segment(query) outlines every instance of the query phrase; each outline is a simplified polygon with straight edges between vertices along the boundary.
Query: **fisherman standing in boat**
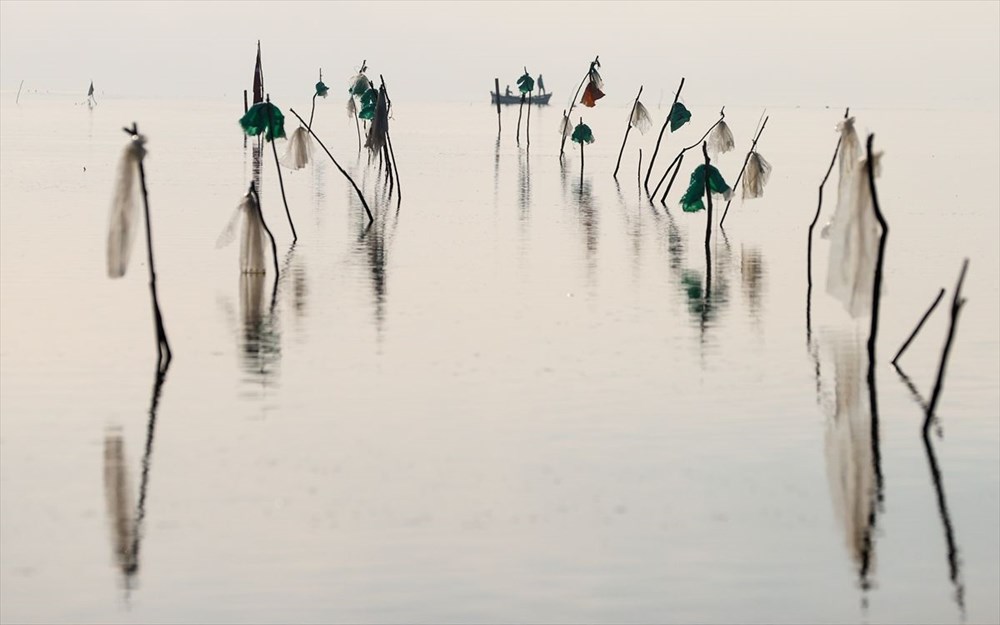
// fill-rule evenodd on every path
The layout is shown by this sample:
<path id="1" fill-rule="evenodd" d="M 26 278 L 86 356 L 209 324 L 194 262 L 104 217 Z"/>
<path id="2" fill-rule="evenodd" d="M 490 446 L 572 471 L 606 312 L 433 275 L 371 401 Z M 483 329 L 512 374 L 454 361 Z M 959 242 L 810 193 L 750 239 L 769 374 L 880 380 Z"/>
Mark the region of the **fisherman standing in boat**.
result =
<path id="1" fill-rule="evenodd" d="M 511 96 L 511 90 L 509 84 L 506 86 L 505 95 L 506 96 Z"/>
<path id="2" fill-rule="evenodd" d="M 542 75 L 540 73 L 537 80 L 537 84 L 539 89 L 539 93 L 543 95 L 547 93 Z"/>

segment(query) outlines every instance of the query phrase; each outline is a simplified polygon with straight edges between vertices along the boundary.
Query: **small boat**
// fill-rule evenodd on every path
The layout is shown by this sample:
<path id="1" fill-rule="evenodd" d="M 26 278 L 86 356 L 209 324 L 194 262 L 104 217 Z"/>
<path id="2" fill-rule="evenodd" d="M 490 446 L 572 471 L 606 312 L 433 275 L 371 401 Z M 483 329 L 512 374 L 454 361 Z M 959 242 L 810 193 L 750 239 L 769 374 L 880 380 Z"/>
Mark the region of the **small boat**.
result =
<path id="1" fill-rule="evenodd" d="M 521 101 L 521 95 L 512 93 L 511 95 L 499 95 L 495 92 L 491 92 L 491 104 L 497 104 L 499 99 L 499 104 L 519 104 Z M 547 94 L 534 95 L 530 97 L 531 104 L 538 105 L 548 105 L 551 97 L 553 93 L 545 93 Z M 529 98 L 525 98 L 526 103 Z"/>

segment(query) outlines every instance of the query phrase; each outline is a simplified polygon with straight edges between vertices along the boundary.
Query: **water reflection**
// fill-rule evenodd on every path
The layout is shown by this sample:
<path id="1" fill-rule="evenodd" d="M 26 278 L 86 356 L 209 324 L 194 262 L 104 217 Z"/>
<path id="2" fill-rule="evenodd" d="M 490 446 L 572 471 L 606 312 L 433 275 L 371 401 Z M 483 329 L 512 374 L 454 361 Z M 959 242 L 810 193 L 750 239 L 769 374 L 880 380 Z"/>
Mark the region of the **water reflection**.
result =
<path id="1" fill-rule="evenodd" d="M 588 278 L 588 282 L 593 285 L 597 262 L 598 232 L 598 214 L 594 206 L 591 180 L 584 179 L 582 175 L 575 193 L 579 210 L 578 214 L 582 228 L 583 228 Z"/>
<path id="2" fill-rule="evenodd" d="M 267 288 L 266 273 L 254 273 L 240 275 L 240 313 L 242 324 L 240 336 L 240 359 L 244 371 L 263 383 L 271 379 L 277 372 L 281 356 L 281 346 L 280 325 L 277 318 L 276 309 L 278 285 L 275 281 L 271 295 L 270 307 L 265 307 Z"/>
<path id="3" fill-rule="evenodd" d="M 631 261 L 631 267 L 634 282 L 638 281 L 639 273 L 641 265 L 642 253 L 642 244 L 641 209 L 634 212 L 630 210 L 624 197 L 619 182 L 615 179 L 616 194 L 624 217 L 632 252 Z"/>
<path id="4" fill-rule="evenodd" d="M 531 195 L 530 162 L 530 155 L 528 151 L 519 152 L 518 165 L 518 203 L 520 210 L 520 218 L 522 222 L 526 221 L 530 211 Z"/>
<path id="5" fill-rule="evenodd" d="M 742 292 L 746 299 L 752 317 L 759 320 L 761 316 L 765 283 L 764 278 L 765 272 L 763 255 L 759 247 L 741 244 L 740 255 L 740 268 Z"/>
<path id="6" fill-rule="evenodd" d="M 961 561 L 958 555 L 958 548 L 948 507 L 942 474 L 938 463 L 929 429 L 924 428 L 922 432 L 922 439 L 927 459 L 946 546 L 946 559 L 949 572 L 948 576 L 953 589 L 953 597 L 959 609 L 961 618 L 965 620 L 964 583 L 961 572 Z M 926 415 L 928 405 L 910 379 L 897 365 L 896 370 L 902 382 L 906 385 L 915 401 L 921 409 L 921 416 Z M 935 415 L 934 422 L 937 437 L 942 439 L 943 435 L 940 423 Z"/>
<path id="7" fill-rule="evenodd" d="M 824 397 L 821 402 L 827 414 L 827 425 L 825 437 L 825 451 L 828 479 L 834 511 L 843 528 L 847 550 L 857 574 L 865 604 L 867 591 L 872 587 L 875 559 L 874 539 L 881 491 L 881 477 L 877 431 L 878 420 L 874 389 L 867 385 L 863 343 L 864 339 L 856 331 L 848 334 L 835 333 L 825 338 L 826 347 L 831 351 L 834 373 L 833 397 Z"/>
<path id="8" fill-rule="evenodd" d="M 141 475 L 137 502 L 133 504 L 132 490 L 121 431 L 117 429 L 106 432 L 104 444 L 104 485 L 113 555 L 116 565 L 122 576 L 122 583 L 127 592 L 132 588 L 138 571 L 143 522 L 145 518 L 147 495 L 151 472 L 151 463 L 157 414 L 162 388 L 166 375 L 166 368 L 156 371 L 148 412 L 145 446 L 141 464 Z"/>
<path id="9" fill-rule="evenodd" d="M 251 170 L 252 174 L 252 178 L 259 195 L 262 191 L 262 155 L 263 147 L 260 140 L 255 140 L 252 144 L 252 166 Z"/>
<path id="10" fill-rule="evenodd" d="M 296 243 L 292 243 L 285 256 L 280 278 L 280 282 L 275 288 L 283 292 L 291 285 L 291 305 L 296 321 L 300 320 L 305 316 L 309 292 L 306 274 L 306 265 L 298 255 L 296 251 Z"/>
<path id="11" fill-rule="evenodd" d="M 372 292 L 373 314 L 377 341 L 380 346 L 384 335 L 384 327 L 386 316 L 389 257 L 389 249 L 399 216 L 398 210 L 390 214 L 387 210 L 380 210 L 374 221 L 363 226 L 355 244 L 355 251 L 363 260 L 367 271 L 368 279 Z"/>
<path id="12" fill-rule="evenodd" d="M 320 209 L 322 208 L 325 201 L 326 195 L 325 185 L 326 181 L 326 162 L 321 159 L 312 159 L 311 163 L 313 182 L 313 195 L 315 211 L 316 225 L 321 227 L 323 213 Z"/>

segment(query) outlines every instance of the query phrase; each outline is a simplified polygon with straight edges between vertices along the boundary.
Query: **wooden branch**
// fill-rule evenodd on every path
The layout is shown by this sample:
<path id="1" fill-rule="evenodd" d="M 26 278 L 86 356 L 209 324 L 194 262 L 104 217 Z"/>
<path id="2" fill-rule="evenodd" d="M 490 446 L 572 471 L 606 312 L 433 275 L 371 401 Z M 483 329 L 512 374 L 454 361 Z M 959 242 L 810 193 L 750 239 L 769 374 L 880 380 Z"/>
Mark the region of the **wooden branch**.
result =
<path id="1" fill-rule="evenodd" d="M 734 193 L 727 202 L 722 219 L 720 223 L 721 228 L 728 213 L 728 210 L 732 200 L 735 195 L 735 191 L 738 186 L 747 166 L 751 156 L 755 149 L 757 143 L 770 116 L 765 117 L 764 121 L 753 141 L 751 147 L 746 156 L 740 172 L 736 180 L 733 185 Z"/>
<path id="2" fill-rule="evenodd" d="M 926 413 L 924 424 L 924 432 L 928 429 L 934 414 L 943 386 L 943 382 L 949 356 L 953 342 L 956 327 L 961 310 L 967 300 L 960 295 L 969 261 L 966 257 L 963 263 L 953 296 L 951 307 L 951 320 L 945 344 L 942 352 L 936 379 Z"/>
<path id="3" fill-rule="evenodd" d="M 629 114 L 627 126 L 614 172 L 613 176 L 617 181 L 617 174 L 619 170 L 622 157 L 627 140 L 628 135 L 632 127 L 632 120 L 644 86 L 640 86 L 639 90 Z"/>
<path id="4" fill-rule="evenodd" d="M 823 198 L 823 189 L 831 173 L 839 153 L 842 140 L 842 136 L 839 136 L 830 164 L 818 188 L 818 205 L 812 221 L 808 229 L 807 248 L 807 307 L 806 316 L 807 338 L 811 335 L 811 296 L 813 284 L 812 277 L 812 260 L 813 232 L 820 215 Z M 846 107 L 843 119 L 847 120 L 849 113 L 849 107 Z"/>
<path id="5" fill-rule="evenodd" d="M 674 98 L 658 137 L 653 154 L 650 160 L 644 182 L 644 187 L 647 193 L 649 193 L 648 186 L 649 180 L 652 170 L 660 145 L 662 139 L 667 127 L 670 123 L 671 116 L 674 106 L 677 102 L 685 81 L 685 77 L 682 77 Z"/>
<path id="6" fill-rule="evenodd" d="M 939 303 L 945 293 L 945 289 L 941 288 L 933 302 L 921 318 L 916 326 L 899 350 L 891 362 L 894 366 L 914 339 L 926 321 Z"/>
<path id="7" fill-rule="evenodd" d="M 360 189 L 355 182 L 350 176 L 339 164 L 333 156 L 312 129 L 307 127 L 307 130 L 310 134 L 327 154 L 331 160 L 343 176 L 351 183 L 369 218 L 369 222 L 373 222 L 373 216 L 365 199 Z M 289 108 L 289 111 L 298 118 L 301 122 L 305 123 L 300 116 L 293 109 Z"/>

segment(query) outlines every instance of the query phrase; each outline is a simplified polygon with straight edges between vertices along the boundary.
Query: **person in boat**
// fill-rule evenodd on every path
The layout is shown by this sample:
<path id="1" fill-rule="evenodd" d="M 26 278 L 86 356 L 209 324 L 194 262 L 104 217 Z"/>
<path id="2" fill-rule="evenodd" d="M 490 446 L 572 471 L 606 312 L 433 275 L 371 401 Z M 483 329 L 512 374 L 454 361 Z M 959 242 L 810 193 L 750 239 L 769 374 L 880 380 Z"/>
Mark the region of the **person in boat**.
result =
<path id="1" fill-rule="evenodd" d="M 511 90 L 509 84 L 506 86 L 505 95 L 506 96 L 511 96 Z"/>
<path id="2" fill-rule="evenodd" d="M 546 92 L 545 84 L 544 83 L 543 77 L 540 73 L 537 80 L 537 84 L 539 89 L 539 93 L 543 96 Z"/>

